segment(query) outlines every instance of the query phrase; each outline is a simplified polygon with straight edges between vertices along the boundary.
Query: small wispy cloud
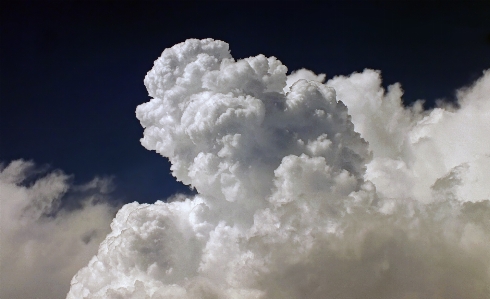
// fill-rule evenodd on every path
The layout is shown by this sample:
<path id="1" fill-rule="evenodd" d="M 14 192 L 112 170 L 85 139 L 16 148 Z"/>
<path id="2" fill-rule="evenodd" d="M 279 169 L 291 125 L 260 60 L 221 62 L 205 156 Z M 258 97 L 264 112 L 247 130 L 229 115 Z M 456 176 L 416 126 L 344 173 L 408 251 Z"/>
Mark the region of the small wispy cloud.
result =
<path id="1" fill-rule="evenodd" d="M 110 197 L 111 183 L 110 178 L 96 178 L 83 185 L 74 185 L 70 176 L 59 170 L 48 172 L 48 167 L 38 167 L 32 161 L 16 160 L 0 167 L 0 207 L 1 211 L 0 224 L 0 298 L 63 298 L 69 290 L 71 277 L 96 254 L 98 246 L 110 230 L 110 223 L 117 209 Z"/>

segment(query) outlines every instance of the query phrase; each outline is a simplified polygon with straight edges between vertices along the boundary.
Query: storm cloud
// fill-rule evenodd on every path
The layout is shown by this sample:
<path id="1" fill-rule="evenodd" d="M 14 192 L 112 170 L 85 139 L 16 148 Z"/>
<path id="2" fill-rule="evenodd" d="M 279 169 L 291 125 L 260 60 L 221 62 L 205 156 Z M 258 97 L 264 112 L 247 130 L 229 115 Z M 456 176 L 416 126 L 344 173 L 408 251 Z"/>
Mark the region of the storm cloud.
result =
<path id="1" fill-rule="evenodd" d="M 457 91 L 457 106 L 442 103 L 434 109 L 424 111 L 421 101 L 408 108 L 402 105 L 403 91 L 399 83 L 383 88 L 380 71 L 367 69 L 360 73 L 335 77 L 325 82 L 325 77 L 304 69 L 287 76 L 287 68 L 275 57 L 258 56 L 235 60 L 225 42 L 210 39 L 198 40 L 192 39 L 165 50 L 148 73 L 144 82 L 152 99 L 136 108 L 136 115 L 145 129 L 141 144 L 169 159 L 176 179 L 196 189 L 198 195 L 191 197 L 177 196 L 171 201 L 152 204 L 127 203 L 117 214 L 111 225 L 112 232 L 102 242 L 95 257 L 73 277 L 67 298 L 393 298 L 488 298 L 490 291 L 490 113 L 490 70 L 473 84 Z"/>

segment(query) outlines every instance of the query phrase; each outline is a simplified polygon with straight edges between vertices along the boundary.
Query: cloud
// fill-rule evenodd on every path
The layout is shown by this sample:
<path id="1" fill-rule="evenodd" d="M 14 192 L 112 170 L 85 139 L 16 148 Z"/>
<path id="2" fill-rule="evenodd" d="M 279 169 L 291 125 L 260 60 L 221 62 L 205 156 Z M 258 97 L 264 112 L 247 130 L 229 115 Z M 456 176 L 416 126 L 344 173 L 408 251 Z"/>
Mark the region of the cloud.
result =
<path id="1" fill-rule="evenodd" d="M 151 204 L 129 203 L 120 210 L 111 225 L 112 231 L 101 244 L 97 255 L 73 277 L 67 298 L 428 298 L 486 298 L 490 293 L 490 186 L 487 182 L 490 171 L 489 106 L 490 71 L 485 72 L 475 84 L 458 92 L 459 108 L 441 106 L 430 111 L 423 111 L 420 102 L 409 108 L 402 106 L 402 89 L 398 83 L 383 90 L 380 71 L 368 70 L 345 77 L 334 77 L 323 84 L 325 77 L 303 69 L 286 77 L 287 69 L 277 58 L 260 55 L 240 60 L 232 59 L 227 43 L 207 39 L 187 41 L 165 50 L 144 79 L 151 99 L 137 108 L 136 115 L 145 129 L 142 145 L 169 158 L 175 178 L 193 187 L 199 192 L 195 197 Z"/>
<path id="2" fill-rule="evenodd" d="M 109 225 L 116 211 L 115 207 L 108 204 L 107 200 L 112 187 L 109 179 L 97 178 L 84 185 L 72 185 L 69 176 L 58 170 L 46 173 L 47 169 L 38 167 L 32 162 L 21 160 L 16 160 L 0 167 L 0 201 L 1 207 L 0 230 L 0 285 L 0 298 L 63 298 L 69 290 L 71 277 L 96 253 L 98 246 L 110 230 Z"/>
<path id="3" fill-rule="evenodd" d="M 286 82 L 286 86 L 283 90 L 285 93 L 289 92 L 292 85 L 296 82 L 302 79 L 321 83 L 325 82 L 326 74 L 321 74 L 317 75 L 313 72 L 304 68 L 291 72 L 291 74 L 287 76 Z"/>
<path id="4" fill-rule="evenodd" d="M 455 169 L 464 167 L 464 172 L 470 181 L 465 182 L 458 187 L 465 195 L 460 193 L 458 198 L 465 201 L 478 201 L 490 198 L 489 190 L 482 181 L 488 176 L 490 135 L 486 132 L 490 125 L 490 72 L 486 71 L 482 77 L 470 87 L 460 89 L 457 93 L 459 107 L 456 111 L 453 107 L 441 107 L 428 111 L 421 111 L 421 102 L 415 103 L 412 108 L 402 107 L 401 97 L 403 93 L 399 84 L 389 85 L 387 93 L 381 86 L 381 79 L 379 71 L 366 70 L 362 73 L 355 73 L 348 77 L 339 76 L 328 81 L 326 85 L 335 88 L 338 100 L 343 102 L 348 106 L 355 128 L 370 145 L 374 158 L 367 166 L 366 178 L 374 182 L 378 191 L 389 197 L 397 197 L 401 195 L 400 188 L 404 190 L 403 195 L 428 203 L 432 201 L 432 184 Z"/>

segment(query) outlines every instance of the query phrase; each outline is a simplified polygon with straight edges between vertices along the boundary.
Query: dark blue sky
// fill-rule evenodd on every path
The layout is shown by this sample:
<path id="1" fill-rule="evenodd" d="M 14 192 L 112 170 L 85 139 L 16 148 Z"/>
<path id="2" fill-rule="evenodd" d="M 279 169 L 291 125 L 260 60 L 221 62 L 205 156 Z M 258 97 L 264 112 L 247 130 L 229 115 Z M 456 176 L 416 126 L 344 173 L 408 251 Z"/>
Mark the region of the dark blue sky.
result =
<path id="1" fill-rule="evenodd" d="M 430 105 L 438 98 L 454 99 L 454 90 L 472 82 L 490 67 L 490 2 L 440 2 L 395 4 L 391 2 L 325 2 L 317 3 L 289 2 L 147 2 L 42 2 L 2 1 L 0 13 L 0 97 L 0 161 L 7 162 L 17 158 L 31 159 L 40 164 L 48 164 L 75 176 L 75 181 L 84 182 L 96 175 L 113 175 L 117 186 L 117 195 L 126 201 L 152 202 L 186 190 L 171 177 L 168 162 L 157 154 L 146 150 L 139 143 L 143 131 L 134 114 L 136 106 L 149 100 L 142 79 L 164 49 L 189 38 L 213 38 L 228 41 L 233 56 L 237 59 L 259 54 L 278 57 L 291 71 L 303 67 L 332 76 L 345 75 L 368 68 L 381 69 L 385 86 L 400 81 L 405 91 L 404 100 L 407 104 L 423 97 Z"/>

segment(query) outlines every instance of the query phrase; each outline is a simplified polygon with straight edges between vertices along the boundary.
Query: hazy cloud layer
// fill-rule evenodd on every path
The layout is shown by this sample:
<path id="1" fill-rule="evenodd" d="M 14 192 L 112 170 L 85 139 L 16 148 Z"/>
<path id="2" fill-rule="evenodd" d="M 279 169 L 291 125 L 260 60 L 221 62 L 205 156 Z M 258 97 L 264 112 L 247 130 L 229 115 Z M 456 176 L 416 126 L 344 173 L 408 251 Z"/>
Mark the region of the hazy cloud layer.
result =
<path id="1" fill-rule="evenodd" d="M 111 189 L 110 180 L 97 178 L 84 185 L 77 186 L 70 183 L 70 177 L 58 170 L 46 174 L 46 169 L 37 167 L 31 162 L 16 160 L 7 165 L 1 165 L 0 170 L 0 279 L 0 298 L 23 299 L 37 298 L 42 299 L 63 298 L 69 290 L 71 277 L 97 252 L 97 247 L 110 230 L 109 224 L 117 210 L 105 202 Z"/>
<path id="2" fill-rule="evenodd" d="M 134 203 L 123 206 L 111 224 L 112 231 L 101 244 L 97 255 L 73 279 L 68 298 L 443 298 L 487 298 L 490 294 L 490 136 L 490 72 L 486 72 L 474 85 L 458 92 L 459 109 L 446 106 L 423 112 L 420 103 L 406 109 L 401 102 L 402 91 L 399 83 L 383 90 L 379 71 L 368 70 L 345 77 L 336 77 L 324 83 L 325 77 L 303 69 L 286 77 L 287 68 L 274 57 L 257 56 L 234 61 L 225 42 L 207 40 L 190 40 L 165 50 L 144 80 L 152 100 L 137 107 L 136 114 L 145 130 L 142 145 L 171 159 L 173 176 L 196 189 L 199 194 L 193 198 L 176 198 L 171 203 L 158 202 L 152 205 Z"/>

